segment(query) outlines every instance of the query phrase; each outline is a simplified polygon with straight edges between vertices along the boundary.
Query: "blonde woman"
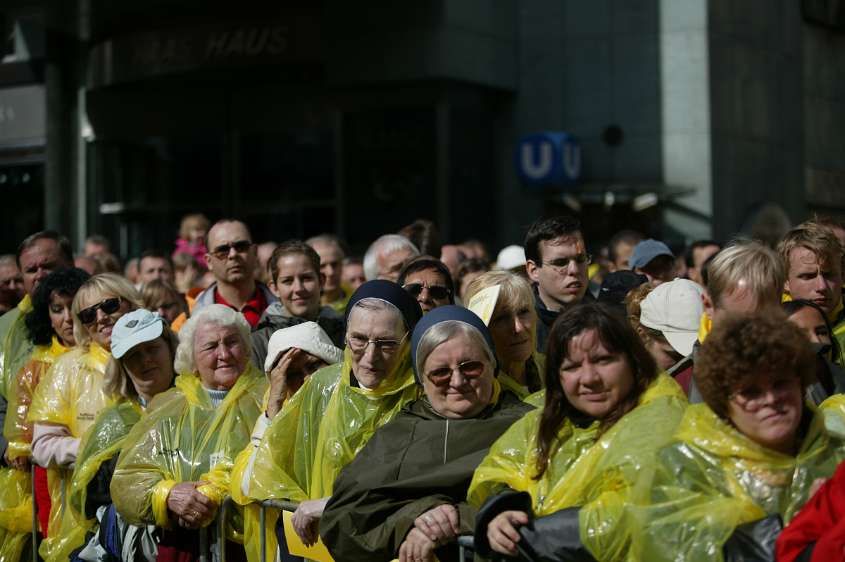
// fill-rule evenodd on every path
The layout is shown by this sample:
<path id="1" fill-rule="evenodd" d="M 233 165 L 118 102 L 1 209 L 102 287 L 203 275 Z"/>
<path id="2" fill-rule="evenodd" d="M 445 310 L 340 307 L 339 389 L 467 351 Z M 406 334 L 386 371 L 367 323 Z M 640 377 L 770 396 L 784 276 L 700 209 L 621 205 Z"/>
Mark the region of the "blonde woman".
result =
<path id="1" fill-rule="evenodd" d="M 473 309 L 473 297 L 485 289 L 498 286 L 498 295 L 491 315 L 486 320 L 495 345 L 499 371 L 498 379 L 503 388 L 508 389 L 522 399 L 543 388 L 544 354 L 536 351 L 536 336 L 537 318 L 534 306 L 533 294 L 529 282 L 519 275 L 506 271 L 491 271 L 482 274 L 470 283 L 465 294 L 469 308 Z"/>
<path id="2" fill-rule="evenodd" d="M 45 532 L 47 538 L 43 541 L 39 551 L 44 558 L 48 557 L 59 528 L 62 509 L 62 489 L 70 475 L 69 466 L 76 461 L 81 437 L 91 427 L 97 414 L 114 401 L 105 390 L 104 372 L 110 357 L 112 328 L 121 316 L 142 306 L 140 294 L 126 279 L 116 274 L 106 273 L 94 276 L 84 283 L 74 297 L 71 309 L 73 317 L 76 348 L 60 357 L 42 379 L 35 391 L 28 418 L 33 423 L 32 458 L 34 463 L 48 469 L 48 486 L 52 500 L 49 525 Z"/>

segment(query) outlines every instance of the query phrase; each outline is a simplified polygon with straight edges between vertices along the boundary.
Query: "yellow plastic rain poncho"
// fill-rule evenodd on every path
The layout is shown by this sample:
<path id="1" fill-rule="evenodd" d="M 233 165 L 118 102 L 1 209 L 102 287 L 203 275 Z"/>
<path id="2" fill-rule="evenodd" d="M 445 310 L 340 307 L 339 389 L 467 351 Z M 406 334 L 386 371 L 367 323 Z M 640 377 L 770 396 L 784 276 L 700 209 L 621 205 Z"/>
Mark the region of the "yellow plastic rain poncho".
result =
<path id="1" fill-rule="evenodd" d="M 335 478 L 364 446 L 376 430 L 394 417 L 405 404 L 414 400 L 422 393 L 415 383 L 410 361 L 409 342 L 407 338 L 398 351 L 401 358 L 376 390 L 368 390 L 351 385 L 352 357 L 348 347 L 344 352 L 344 362 L 324 368 L 310 376 L 296 394 L 285 403 L 266 431 L 255 455 L 248 495 L 243 495 L 241 481 L 252 452 L 250 447 L 239 456 L 233 476 L 232 496 L 238 503 L 245 504 L 256 500 L 285 499 L 297 502 L 330 496 Z M 259 544 L 258 509 L 253 505 L 248 508 L 246 516 L 247 552 L 249 559 L 254 562 L 260 559 Z M 267 513 L 267 557 L 275 557 L 277 546 L 273 530 L 278 514 Z"/>
<path id="2" fill-rule="evenodd" d="M 28 417 L 30 422 L 65 426 L 72 437 L 81 438 L 92 425 L 97 415 L 113 402 L 113 398 L 107 395 L 104 389 L 104 372 L 110 356 L 109 352 L 92 342 L 87 349 L 83 347 L 74 349 L 60 356 L 43 377 L 36 388 Z M 59 530 L 61 521 L 62 488 L 67 486 L 71 471 L 64 467 L 47 467 L 47 476 L 51 502 L 48 536 L 42 541 L 39 551 L 42 557 L 47 558 Z"/>
<path id="3" fill-rule="evenodd" d="M 721 419 L 705 403 L 689 407 L 675 435 L 675 442 L 662 449 L 653 475 L 644 474 L 642 488 L 650 498 L 649 504 L 633 509 L 636 528 L 630 560 L 708 562 L 722 561 L 722 548 L 737 526 L 779 513 L 787 524 L 809 498 L 811 486 L 819 478 L 829 478 L 845 455 L 845 441 L 827 432 L 823 413 L 812 408 L 812 418 L 797 457 L 790 457 L 762 447 Z"/>
<path id="4" fill-rule="evenodd" d="M 508 390 L 522 400 L 525 400 L 531 393 L 528 389 L 506 372 L 500 369 L 497 378 L 503 389 Z M 545 371 L 545 355 L 535 351 L 528 360 L 526 368 L 534 370 L 539 377 L 541 384 L 543 383 Z"/>
<path id="5" fill-rule="evenodd" d="M 3 397 L 8 398 L 8 389 L 19 370 L 29 358 L 33 350 L 33 345 L 29 339 L 29 335 L 24 322 L 24 316 L 33 309 L 30 296 L 26 295 L 16 307 L 0 317 L 0 393 Z"/>
<path id="6" fill-rule="evenodd" d="M 175 379 L 175 388 L 157 396 L 150 405 L 148 414 L 138 422 L 127 437 L 111 482 L 111 496 L 115 507 L 128 523 L 135 525 L 152 525 L 169 529 L 172 523 L 168 515 L 167 497 L 173 487 L 180 482 L 208 481 L 199 490 L 219 506 L 229 492 L 230 474 L 235 457 L 249 442 L 252 428 L 262 409 L 262 397 L 266 388 L 266 377 L 250 363 L 226 395 L 222 403 L 215 407 L 203 387 L 198 374 L 182 374 Z M 240 540 L 235 532 L 229 537 Z"/>
<path id="7" fill-rule="evenodd" d="M 4 434 L 8 441 L 7 453 L 10 458 L 27 457 L 31 456 L 32 428 L 33 424 L 27 419 L 36 388 L 42 378 L 59 357 L 68 351 L 54 335 L 51 346 L 36 346 L 28 362 L 21 368 L 12 384 L 7 389 L 8 410 L 3 429 Z"/>
<path id="8" fill-rule="evenodd" d="M 123 401 L 108 408 L 96 419 L 93 425 L 84 436 L 80 445 L 75 468 L 70 480 L 66 510 L 61 522 L 61 527 L 55 538 L 45 561 L 54 562 L 69 560 L 72 552 L 84 545 L 86 534 L 96 525 L 96 519 L 86 519 L 85 509 L 88 484 L 92 481 L 101 465 L 119 453 L 132 427 L 140 420 L 142 413 L 141 406 L 134 401 Z"/>
<path id="9" fill-rule="evenodd" d="M 7 454 L 11 459 L 30 456 L 30 447 L 32 436 L 32 424 L 26 421 L 35 388 L 41 377 L 60 355 L 68 350 L 54 337 L 52 346 L 36 346 L 29 361 L 22 367 L 13 383 L 8 386 L 8 408 L 4 426 L 4 433 L 8 443 Z M 31 515 L 33 504 L 30 473 L 4 467 L 0 472 L 0 562 L 18 559 L 32 532 Z"/>
<path id="10" fill-rule="evenodd" d="M 599 437 L 599 421 L 581 429 L 566 418 L 558 433 L 558 447 L 550 456 L 549 466 L 540 479 L 535 479 L 537 451 L 535 447 L 542 410 L 534 410 L 515 423 L 493 446 L 476 471 L 468 492 L 468 502 L 479 508 L 487 498 L 507 487 L 517 491 L 526 491 L 531 495 L 534 515 L 540 517 L 571 507 L 579 507 L 580 540 L 597 559 L 604 561 L 621 559 L 630 544 L 630 530 L 625 525 L 623 512 L 631 486 L 636 482 L 639 473 L 655 463 L 655 452 L 670 441 L 687 405 L 682 388 L 668 375 L 660 374 L 641 397 L 638 405 Z"/>

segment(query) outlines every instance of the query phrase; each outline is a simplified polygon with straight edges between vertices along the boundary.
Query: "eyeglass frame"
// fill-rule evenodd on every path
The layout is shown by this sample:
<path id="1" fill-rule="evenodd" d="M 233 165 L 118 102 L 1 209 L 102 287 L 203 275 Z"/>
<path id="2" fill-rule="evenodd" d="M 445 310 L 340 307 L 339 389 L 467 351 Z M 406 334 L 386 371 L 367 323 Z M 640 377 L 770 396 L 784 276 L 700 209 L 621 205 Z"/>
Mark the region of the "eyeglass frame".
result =
<path id="1" fill-rule="evenodd" d="M 383 355 L 385 354 L 384 346 L 386 342 L 390 342 L 390 345 L 395 344 L 397 348 L 386 353 L 393 353 L 400 347 L 410 332 L 406 331 L 400 340 L 390 339 L 367 339 L 363 346 L 357 349 L 355 347 L 351 342 L 348 333 L 345 337 L 346 343 L 352 353 L 360 354 L 364 355 L 370 344 L 373 344 L 375 351 Z"/>
<path id="2" fill-rule="evenodd" d="M 457 365 L 457 368 L 447 367 L 442 367 L 431 372 L 424 373 L 424 375 L 435 387 L 445 387 L 452 379 L 456 370 L 468 381 L 480 378 L 483 374 L 487 365 L 483 360 L 477 359 L 471 359 L 462 362 Z M 470 363 L 477 363 L 481 365 L 481 369 L 479 373 L 475 375 L 467 375 L 461 367 Z M 444 378 L 442 382 L 436 382 L 432 377 L 435 372 L 440 371 L 445 371 L 447 368 L 449 371 L 449 379 Z"/>
<path id="3" fill-rule="evenodd" d="M 423 288 L 427 290 L 432 299 L 443 300 L 449 300 L 452 296 L 452 292 L 446 285 L 432 285 L 427 282 L 412 282 L 402 285 L 403 289 L 415 298 L 419 297 L 422 293 Z M 431 291 L 433 289 L 443 290 L 445 292 L 445 296 L 441 298 L 433 295 Z M 420 291 L 415 296 L 408 288 L 408 287 L 416 285 L 420 287 Z"/>
<path id="4" fill-rule="evenodd" d="M 541 266 L 548 266 L 560 272 L 561 271 L 566 270 L 573 261 L 580 267 L 581 266 L 588 265 L 592 263 L 593 256 L 589 253 L 583 252 L 571 257 L 564 257 L 558 258 L 552 261 L 542 261 Z M 567 262 L 564 264 L 554 263 L 561 261 Z"/>
<path id="5" fill-rule="evenodd" d="M 222 261 L 227 259 L 233 249 L 239 254 L 246 254 L 256 244 L 250 240 L 239 240 L 234 242 L 220 245 L 215 248 L 208 251 L 208 254 Z M 239 245 L 242 249 L 238 249 Z"/>

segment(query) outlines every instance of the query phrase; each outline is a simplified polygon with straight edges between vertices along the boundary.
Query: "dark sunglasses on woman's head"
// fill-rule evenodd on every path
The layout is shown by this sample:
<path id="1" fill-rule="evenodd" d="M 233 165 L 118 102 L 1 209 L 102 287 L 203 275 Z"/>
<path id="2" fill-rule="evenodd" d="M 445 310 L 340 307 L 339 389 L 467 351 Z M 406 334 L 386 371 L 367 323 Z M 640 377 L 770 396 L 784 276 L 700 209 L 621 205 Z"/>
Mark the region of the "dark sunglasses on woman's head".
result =
<path id="1" fill-rule="evenodd" d="M 451 293 L 450 293 L 449 289 L 444 286 L 438 285 L 431 285 L 419 283 L 411 283 L 403 285 L 403 287 L 412 297 L 417 298 L 422 292 L 424 288 L 428 289 L 428 293 L 433 299 L 440 300 L 445 300 L 449 298 Z"/>
<path id="2" fill-rule="evenodd" d="M 85 325 L 93 323 L 97 317 L 97 310 L 102 310 L 104 314 L 113 314 L 119 310 L 121 303 L 121 297 L 113 297 L 104 300 L 94 305 L 79 311 L 78 316 L 80 321 Z"/>

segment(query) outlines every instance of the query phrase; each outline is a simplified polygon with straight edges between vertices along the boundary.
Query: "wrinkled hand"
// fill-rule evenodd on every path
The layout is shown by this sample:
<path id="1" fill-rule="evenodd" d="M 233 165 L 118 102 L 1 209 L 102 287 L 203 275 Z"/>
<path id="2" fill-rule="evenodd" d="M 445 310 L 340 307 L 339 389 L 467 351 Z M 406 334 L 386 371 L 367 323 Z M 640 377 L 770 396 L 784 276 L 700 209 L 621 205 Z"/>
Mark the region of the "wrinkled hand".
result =
<path id="1" fill-rule="evenodd" d="M 432 562 L 434 559 L 434 554 L 437 544 L 428 538 L 422 531 L 415 527 L 406 536 L 399 549 L 399 562 Z"/>
<path id="2" fill-rule="evenodd" d="M 489 544 L 494 551 L 501 554 L 515 556 L 517 553 L 516 545 L 520 539 L 518 528 L 528 524 L 529 521 L 527 513 L 520 511 L 504 511 L 494 518 L 489 524 L 487 530 L 487 536 Z"/>
<path id="3" fill-rule="evenodd" d="M 293 361 L 302 352 L 296 348 L 291 348 L 283 354 L 275 366 L 271 370 L 269 374 L 270 384 L 270 389 L 267 410 L 267 415 L 271 420 L 281 408 L 285 400 L 297 390 L 296 381 L 289 380 L 288 374 L 288 370 Z"/>
<path id="4" fill-rule="evenodd" d="M 319 521 L 321 517 L 329 498 L 324 498 L 317 500 L 310 500 L 300 503 L 292 517 L 292 523 L 295 531 L 305 546 L 311 546 L 315 544 L 319 537 Z"/>
<path id="5" fill-rule="evenodd" d="M 180 526 L 190 529 L 196 529 L 212 519 L 216 513 L 217 504 L 200 492 L 196 488 L 208 483 L 207 482 L 184 482 L 177 484 L 171 489 L 167 499 L 168 509 L 176 516 L 177 522 Z"/>
<path id="6" fill-rule="evenodd" d="M 440 546 L 452 541 L 458 536 L 459 532 L 460 518 L 457 510 L 454 505 L 448 504 L 443 504 L 424 513 L 415 519 L 414 526 L 418 529 L 431 541 Z"/>

